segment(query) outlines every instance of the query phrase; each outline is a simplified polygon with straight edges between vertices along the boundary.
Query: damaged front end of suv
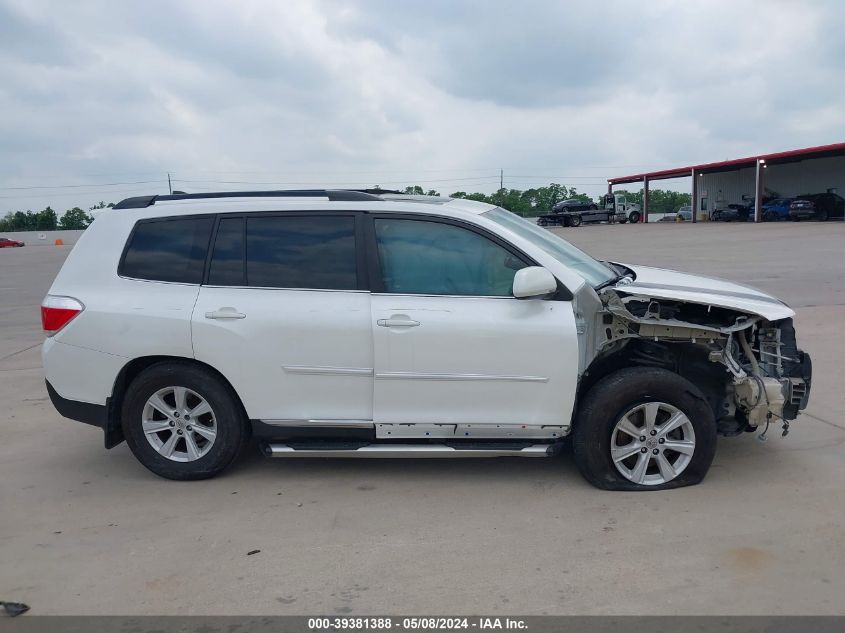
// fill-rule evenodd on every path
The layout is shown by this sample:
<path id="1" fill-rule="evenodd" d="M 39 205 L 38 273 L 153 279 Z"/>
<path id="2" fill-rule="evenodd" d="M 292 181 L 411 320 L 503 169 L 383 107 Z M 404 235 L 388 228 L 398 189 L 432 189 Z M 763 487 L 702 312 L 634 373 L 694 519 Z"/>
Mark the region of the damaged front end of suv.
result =
<path id="1" fill-rule="evenodd" d="M 595 313 L 596 327 L 585 329 L 593 333 L 590 347 L 596 352 L 582 377 L 582 388 L 586 389 L 601 376 L 620 367 L 656 367 L 669 370 L 688 379 L 701 390 L 713 411 L 719 435 L 730 436 L 767 428 L 772 423 L 780 423 L 785 436 L 791 422 L 808 404 L 812 371 L 810 356 L 798 348 L 792 320 L 793 312 L 781 302 L 755 290 L 730 283 L 653 269 L 637 269 L 636 282 L 633 274 L 598 292 L 602 307 Z"/>

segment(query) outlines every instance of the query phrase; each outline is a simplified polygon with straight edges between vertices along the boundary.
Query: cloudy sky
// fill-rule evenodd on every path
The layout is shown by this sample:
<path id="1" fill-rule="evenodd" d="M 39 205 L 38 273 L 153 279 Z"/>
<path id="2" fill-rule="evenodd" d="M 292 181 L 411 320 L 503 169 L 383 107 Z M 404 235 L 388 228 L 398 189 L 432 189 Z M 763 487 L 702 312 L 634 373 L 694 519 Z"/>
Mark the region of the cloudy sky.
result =
<path id="1" fill-rule="evenodd" d="M 166 193 L 168 171 L 176 189 L 189 191 L 419 184 L 443 192 L 496 190 L 502 168 L 506 187 L 521 189 L 557 181 L 593 195 L 601 193 L 608 176 L 845 140 L 845 3 L 837 1 L 593 1 L 391 0 L 85 1 L 0 0 L 0 213 L 16 209 L 66 208 L 148 193 Z"/>

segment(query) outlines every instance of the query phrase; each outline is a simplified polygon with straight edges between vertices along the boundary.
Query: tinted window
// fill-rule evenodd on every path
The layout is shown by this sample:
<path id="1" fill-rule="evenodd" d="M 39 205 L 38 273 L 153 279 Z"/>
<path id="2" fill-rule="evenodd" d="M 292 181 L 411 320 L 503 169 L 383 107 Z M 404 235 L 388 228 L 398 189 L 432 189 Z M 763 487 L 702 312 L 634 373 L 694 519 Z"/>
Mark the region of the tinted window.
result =
<path id="1" fill-rule="evenodd" d="M 141 221 L 137 224 L 126 251 L 120 274 L 130 277 L 142 279 L 199 284 L 201 282 L 213 220 L 207 217 L 192 217 L 169 220 Z"/>
<path id="2" fill-rule="evenodd" d="M 244 218 L 238 217 L 236 218 L 224 218 L 220 220 L 212 254 L 212 258 L 209 271 L 208 284 L 212 285 L 231 286 L 245 285 L 243 259 L 244 261 Z"/>
<path id="3" fill-rule="evenodd" d="M 375 219 L 375 228 L 384 285 L 386 292 L 414 294 L 494 296 L 511 296 L 515 272 L 528 265 L 494 242 L 472 231 L 454 225 L 425 221 L 398 219 Z"/>
<path id="4" fill-rule="evenodd" d="M 252 217 L 247 219 L 247 285 L 262 287 L 330 289 L 348 290 L 357 289 L 357 280 L 354 226 L 354 218 L 349 216 L 333 216 L 289 217 L 276 216 L 272 217 Z"/>

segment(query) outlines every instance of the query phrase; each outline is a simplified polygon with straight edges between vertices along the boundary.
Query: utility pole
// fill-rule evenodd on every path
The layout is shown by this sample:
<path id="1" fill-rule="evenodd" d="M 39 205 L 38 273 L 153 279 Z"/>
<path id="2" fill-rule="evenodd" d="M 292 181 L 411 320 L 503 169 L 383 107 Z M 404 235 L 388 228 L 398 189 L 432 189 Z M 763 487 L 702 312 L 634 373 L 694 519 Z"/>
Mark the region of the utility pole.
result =
<path id="1" fill-rule="evenodd" d="M 171 174 L 168 172 L 167 176 L 168 180 L 168 183 L 169 193 L 172 195 Z"/>
<path id="2" fill-rule="evenodd" d="M 500 169 L 500 190 L 504 188 L 503 185 L 503 169 Z"/>

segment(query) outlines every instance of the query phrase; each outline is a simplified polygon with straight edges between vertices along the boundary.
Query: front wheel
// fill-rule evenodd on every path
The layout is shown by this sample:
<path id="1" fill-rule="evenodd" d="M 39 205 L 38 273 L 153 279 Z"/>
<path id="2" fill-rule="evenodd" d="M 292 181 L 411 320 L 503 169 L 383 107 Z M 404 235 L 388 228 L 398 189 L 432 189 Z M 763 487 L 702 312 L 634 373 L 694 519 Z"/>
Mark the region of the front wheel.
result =
<path id="1" fill-rule="evenodd" d="M 636 211 L 634 211 L 629 214 L 628 218 L 632 224 L 635 224 L 639 222 L 641 217 L 640 213 Z"/>
<path id="2" fill-rule="evenodd" d="M 817 215 L 818 221 L 827 221 L 829 218 L 829 214 L 827 210 L 823 209 L 819 211 Z"/>
<path id="3" fill-rule="evenodd" d="M 573 447 L 576 464 L 583 476 L 596 487 L 608 490 L 654 490 L 674 488 L 697 484 L 704 478 L 714 457 L 716 445 L 716 425 L 713 412 L 698 388 L 685 378 L 664 369 L 638 367 L 620 370 L 602 379 L 586 394 L 577 413 L 573 436 Z"/>
<path id="4" fill-rule="evenodd" d="M 122 428 L 129 447 L 138 460 L 153 473 L 168 479 L 191 480 L 210 478 L 224 470 L 240 453 L 248 436 L 247 422 L 242 408 L 227 384 L 214 373 L 196 365 L 179 361 L 158 363 L 143 371 L 129 384 L 122 408 Z"/>

